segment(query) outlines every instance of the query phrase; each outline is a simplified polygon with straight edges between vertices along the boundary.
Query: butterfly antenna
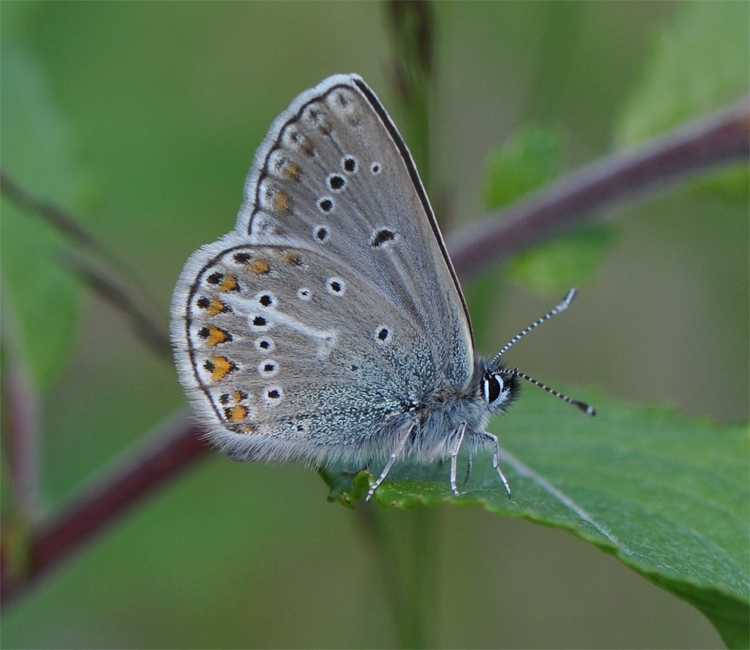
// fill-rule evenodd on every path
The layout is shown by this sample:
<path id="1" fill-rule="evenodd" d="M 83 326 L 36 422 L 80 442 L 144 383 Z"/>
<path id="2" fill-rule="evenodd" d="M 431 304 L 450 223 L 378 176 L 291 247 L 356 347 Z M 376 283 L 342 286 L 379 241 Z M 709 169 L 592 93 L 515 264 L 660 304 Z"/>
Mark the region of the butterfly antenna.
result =
<path id="1" fill-rule="evenodd" d="M 494 358 L 492 362 L 494 366 L 507 350 L 519 340 L 534 329 L 546 321 L 567 309 L 576 294 L 576 289 L 572 288 L 561 302 L 546 314 L 533 323 L 522 331 L 507 343 Z M 512 370 L 505 370 L 501 371 L 502 374 L 510 376 L 517 376 L 533 384 L 567 403 L 576 407 L 588 415 L 593 416 L 597 413 L 592 406 L 583 402 L 573 399 L 553 389 L 515 368 Z"/>
<path id="2" fill-rule="evenodd" d="M 576 289 L 572 288 L 568 293 L 561 303 L 560 303 L 546 314 L 530 325 L 510 340 L 499 352 L 492 361 L 493 365 L 497 363 L 504 353 L 518 341 L 541 324 L 567 309 L 576 294 Z"/>
<path id="3" fill-rule="evenodd" d="M 588 415 L 595 416 L 596 414 L 594 407 L 588 404 L 571 398 L 553 389 L 517 369 L 507 370 L 501 374 L 519 377 L 529 382 L 571 405 L 576 407 Z"/>

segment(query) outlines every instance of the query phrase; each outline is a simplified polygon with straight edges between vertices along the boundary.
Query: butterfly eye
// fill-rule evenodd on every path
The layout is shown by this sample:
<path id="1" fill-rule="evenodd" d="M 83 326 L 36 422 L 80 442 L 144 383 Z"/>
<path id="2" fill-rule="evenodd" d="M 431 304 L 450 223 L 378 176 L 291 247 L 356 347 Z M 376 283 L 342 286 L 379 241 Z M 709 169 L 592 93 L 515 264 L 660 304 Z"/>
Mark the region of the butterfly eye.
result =
<path id="1" fill-rule="evenodd" d="M 484 398 L 487 404 L 491 405 L 502 396 L 504 387 L 504 383 L 498 374 L 489 374 L 485 376 L 483 383 L 483 390 Z"/>

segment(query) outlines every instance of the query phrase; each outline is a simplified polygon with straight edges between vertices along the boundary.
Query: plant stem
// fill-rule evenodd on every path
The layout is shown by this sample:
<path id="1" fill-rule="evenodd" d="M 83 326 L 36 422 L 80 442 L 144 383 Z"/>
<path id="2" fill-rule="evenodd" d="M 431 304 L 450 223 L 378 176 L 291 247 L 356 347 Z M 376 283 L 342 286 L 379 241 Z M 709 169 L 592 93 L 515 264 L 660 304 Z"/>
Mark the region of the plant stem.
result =
<path id="1" fill-rule="evenodd" d="M 3 196 L 25 212 L 40 217 L 59 231 L 65 238 L 73 243 L 79 248 L 102 254 L 104 249 L 93 234 L 82 225 L 81 221 L 56 204 L 41 199 L 33 195 L 14 181 L 4 170 L 0 170 L 0 190 Z"/>
<path id="2" fill-rule="evenodd" d="M 401 573 L 398 568 L 398 559 L 384 525 L 383 516 L 384 512 L 373 503 L 360 502 L 356 506 L 357 521 L 365 539 L 369 544 L 384 587 L 386 598 L 391 611 L 396 636 L 400 646 L 404 647 L 405 640 L 408 636 L 406 629 L 407 625 L 403 594 L 403 582 L 400 578 Z"/>
<path id="3" fill-rule="evenodd" d="M 432 97 L 434 62 L 434 25 L 431 3 L 417 0 L 393 0 L 387 5 L 392 45 L 392 82 L 401 104 L 406 126 L 406 140 L 428 194 L 431 188 L 430 161 L 430 110 Z M 434 524 L 436 515 L 431 509 L 417 508 L 410 516 L 411 549 L 402 549 L 398 557 L 392 556 L 388 562 L 395 567 L 400 559 L 409 563 L 398 582 L 401 594 L 398 599 L 391 599 L 392 604 L 406 609 L 392 613 L 398 627 L 401 648 L 423 648 L 429 646 L 430 614 L 434 611 L 437 594 L 437 574 L 434 570 L 438 555 L 437 538 Z M 392 555 L 396 549 L 384 546 Z"/>
<path id="4" fill-rule="evenodd" d="M 38 515 L 40 504 L 38 488 L 39 471 L 38 464 L 40 429 L 40 410 L 39 399 L 26 370 L 16 359 L 17 355 L 6 351 L 3 370 L 4 379 L 0 387 L 0 393 L 2 401 L 3 443 L 8 464 L 10 480 L 13 496 L 13 505 L 17 513 L 30 522 Z"/>
<path id="5" fill-rule="evenodd" d="M 745 97 L 734 105 L 683 125 L 661 137 L 648 142 L 641 147 L 614 153 L 570 174 L 564 176 L 532 196 L 506 209 L 490 213 L 449 241 L 448 249 L 456 271 L 463 277 L 468 277 L 493 261 L 500 260 L 540 242 L 563 230 L 582 225 L 607 208 L 636 196 L 641 197 L 722 165 L 748 161 L 750 154 L 750 97 Z"/>
<path id="6" fill-rule="evenodd" d="M 192 463 L 204 456 L 209 447 L 201 438 L 201 431 L 189 423 L 187 416 L 183 414 L 174 418 L 141 448 L 134 453 L 130 452 L 125 461 L 116 469 L 111 468 L 102 478 L 85 489 L 67 506 L 31 531 L 26 574 L 19 577 L 8 571 L 7 561 L 3 561 L 0 598 L 5 606 L 15 597 L 89 540 L 142 499 L 188 468 Z"/>
<path id="7" fill-rule="evenodd" d="M 433 647 L 436 634 L 434 613 L 437 608 L 440 584 L 439 577 L 439 510 L 421 506 L 412 512 L 412 546 L 411 559 L 412 567 L 411 604 L 412 636 L 404 647 L 421 648 Z"/>
<path id="8" fill-rule="evenodd" d="M 435 613 L 439 591 L 439 514 L 435 509 L 420 507 L 407 513 L 389 513 L 369 503 L 360 503 L 356 505 L 357 520 L 365 538 L 371 547 L 392 613 L 398 645 L 402 648 L 425 648 L 433 646 L 436 635 Z M 395 535 L 394 527 L 402 534 Z"/>
<path id="9" fill-rule="evenodd" d="M 391 82 L 401 105 L 405 127 L 406 140 L 426 189 L 430 195 L 430 109 L 433 80 L 434 42 L 434 29 L 431 4 L 423 0 L 393 0 L 386 5 L 392 43 Z"/>

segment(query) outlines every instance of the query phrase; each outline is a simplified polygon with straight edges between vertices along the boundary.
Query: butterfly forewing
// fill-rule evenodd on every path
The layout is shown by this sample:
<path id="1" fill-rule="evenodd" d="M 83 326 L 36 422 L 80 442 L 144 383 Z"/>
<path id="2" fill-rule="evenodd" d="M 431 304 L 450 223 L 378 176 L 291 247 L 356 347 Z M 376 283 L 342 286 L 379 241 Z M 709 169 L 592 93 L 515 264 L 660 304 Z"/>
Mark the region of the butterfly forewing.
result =
<path id="1" fill-rule="evenodd" d="M 376 283 L 384 300 L 400 308 L 435 344 L 433 360 L 450 384 L 461 386 L 473 369 L 470 326 L 465 310 L 455 308 L 464 302 L 448 261 L 428 202 L 407 149 L 384 110 L 367 86 L 357 76 L 336 76 L 300 96 L 274 124 L 257 157 L 246 188 L 247 201 L 238 218 L 238 232 L 247 232 L 255 243 L 288 242 L 299 248 L 313 249 L 347 266 Z M 445 341 L 454 345 L 446 356 Z"/>

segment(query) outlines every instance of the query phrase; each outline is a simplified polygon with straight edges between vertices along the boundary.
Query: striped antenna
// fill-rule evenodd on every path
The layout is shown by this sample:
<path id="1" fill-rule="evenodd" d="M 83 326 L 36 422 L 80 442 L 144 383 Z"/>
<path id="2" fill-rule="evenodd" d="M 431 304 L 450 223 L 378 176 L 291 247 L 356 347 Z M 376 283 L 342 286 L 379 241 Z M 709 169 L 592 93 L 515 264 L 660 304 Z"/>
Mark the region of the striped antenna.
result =
<path id="1" fill-rule="evenodd" d="M 501 368 L 498 373 L 507 376 L 519 377 L 540 388 L 571 405 L 576 407 L 588 415 L 593 416 L 597 413 L 592 406 L 564 395 L 533 378 L 521 372 L 516 368 L 512 370 Z M 576 294 L 576 290 L 572 288 L 563 300 L 563 301 L 542 317 L 533 323 L 508 342 L 494 358 L 492 364 L 496 366 L 498 361 L 507 350 L 515 343 L 541 324 L 558 314 L 567 309 Z"/>
<path id="2" fill-rule="evenodd" d="M 592 406 L 564 395 L 533 378 L 521 372 L 517 368 L 513 370 L 500 370 L 501 374 L 519 377 L 537 386 L 558 398 L 576 407 L 585 413 L 590 416 L 596 416 L 596 411 Z"/>
<path id="3" fill-rule="evenodd" d="M 523 330 L 506 344 L 495 357 L 491 363 L 495 366 L 499 360 L 508 349 L 518 341 L 534 329 L 549 319 L 567 309 L 576 294 L 576 289 L 572 288 L 565 297 L 563 301 L 542 317 Z"/>

